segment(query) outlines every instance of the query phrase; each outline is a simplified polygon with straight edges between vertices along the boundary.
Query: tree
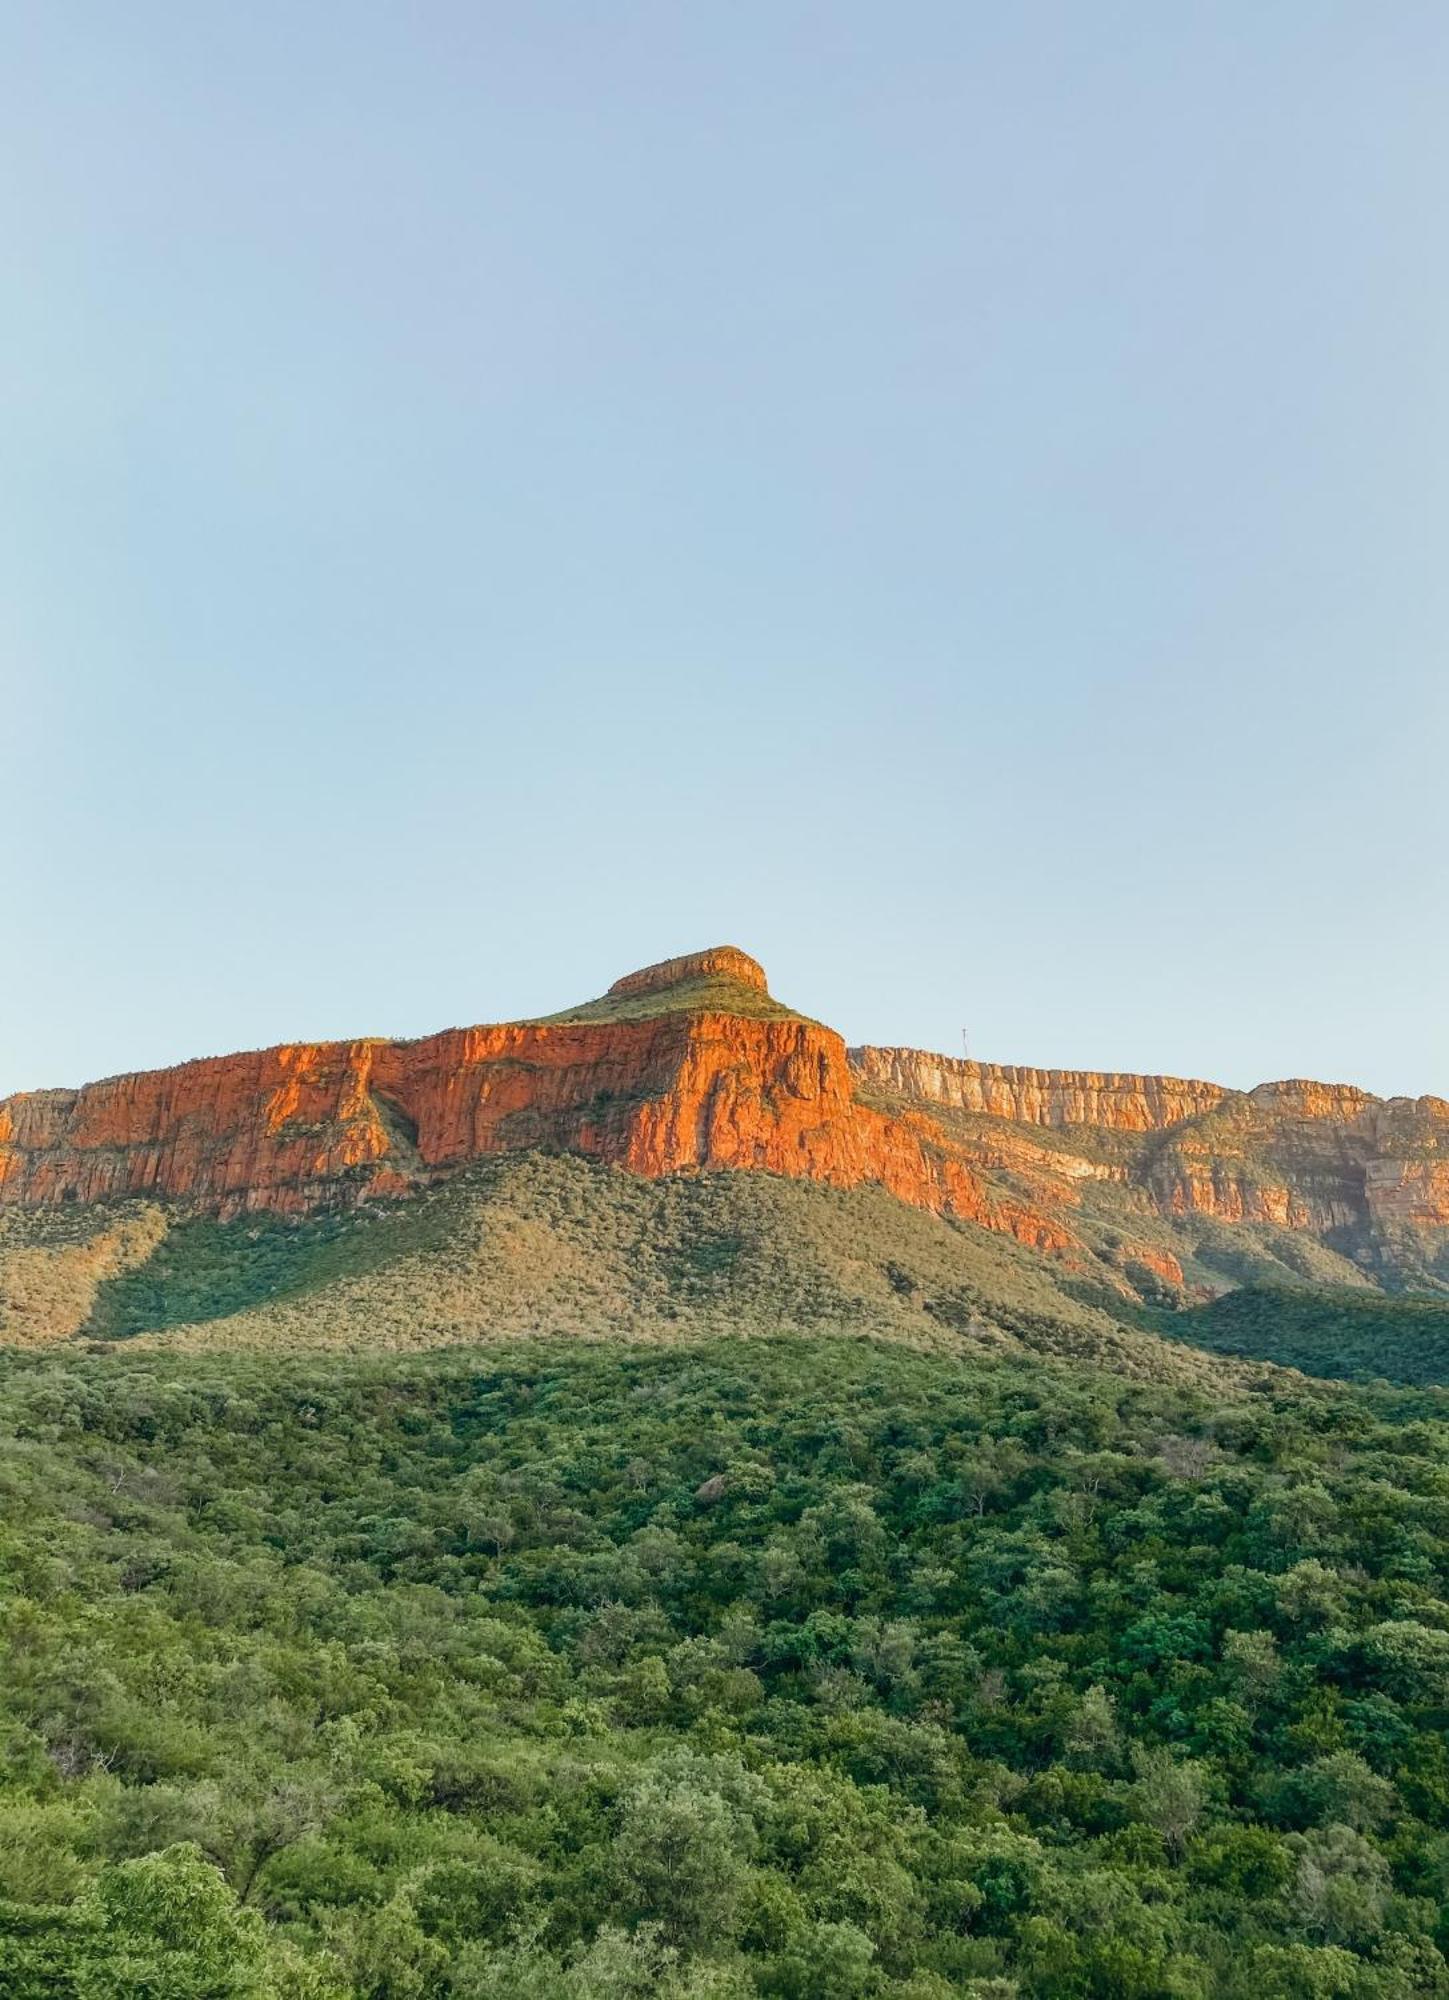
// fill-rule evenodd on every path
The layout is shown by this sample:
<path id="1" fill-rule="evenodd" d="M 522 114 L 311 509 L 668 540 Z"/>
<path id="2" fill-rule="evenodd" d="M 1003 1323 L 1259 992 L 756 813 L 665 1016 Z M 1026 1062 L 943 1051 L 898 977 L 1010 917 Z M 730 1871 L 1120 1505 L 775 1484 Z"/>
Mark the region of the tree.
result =
<path id="1" fill-rule="evenodd" d="M 1296 1907 L 1304 1928 L 1338 1944 L 1362 1944 L 1381 1932 L 1390 1882 L 1386 1858 L 1359 1834 L 1347 1826 L 1332 1826 L 1292 1838 L 1298 1858 L 1295 1891 Z"/>
<path id="2" fill-rule="evenodd" d="M 1062 1729 L 1062 1747 L 1070 1763 L 1086 1768 L 1102 1770 L 1109 1767 L 1118 1756 L 1120 1739 L 1114 1707 L 1110 1694 L 1099 1682 L 1086 1689 Z"/>
<path id="3" fill-rule="evenodd" d="M 190 1842 L 104 1868 L 78 1913 L 88 1930 L 73 1979 L 77 2000 L 262 2000 L 274 1991 L 267 1967 L 263 1925 L 256 1913 L 243 1909 L 217 1869 Z"/>
<path id="4" fill-rule="evenodd" d="M 1205 1785 L 1199 1766 L 1178 1760 L 1168 1750 L 1137 1748 L 1131 1761 L 1137 1778 L 1132 1790 L 1133 1805 L 1138 1817 L 1157 1830 L 1170 1854 L 1179 1856 L 1201 1816 L 1205 1800 Z"/>
<path id="5" fill-rule="evenodd" d="M 727 1941 L 737 1930 L 746 1871 L 741 1852 L 743 1830 L 738 1813 L 719 1793 L 668 1775 L 646 1777 L 629 1797 L 612 1851 L 612 1878 L 624 1912 L 636 1919 L 656 1921 L 662 1937 L 670 1944 L 695 1951 Z"/>

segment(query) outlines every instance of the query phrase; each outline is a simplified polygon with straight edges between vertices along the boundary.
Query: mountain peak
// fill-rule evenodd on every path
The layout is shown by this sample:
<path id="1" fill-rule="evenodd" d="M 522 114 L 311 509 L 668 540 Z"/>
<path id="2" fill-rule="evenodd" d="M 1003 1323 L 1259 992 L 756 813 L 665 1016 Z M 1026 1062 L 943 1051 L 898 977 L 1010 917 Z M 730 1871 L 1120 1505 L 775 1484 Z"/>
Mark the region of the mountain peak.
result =
<path id="1" fill-rule="evenodd" d="M 665 992 L 677 986 L 706 979 L 724 979 L 747 986 L 763 994 L 769 993 L 764 967 L 738 947 L 723 945 L 658 962 L 626 974 L 608 988 L 609 997 L 635 997 Z"/>

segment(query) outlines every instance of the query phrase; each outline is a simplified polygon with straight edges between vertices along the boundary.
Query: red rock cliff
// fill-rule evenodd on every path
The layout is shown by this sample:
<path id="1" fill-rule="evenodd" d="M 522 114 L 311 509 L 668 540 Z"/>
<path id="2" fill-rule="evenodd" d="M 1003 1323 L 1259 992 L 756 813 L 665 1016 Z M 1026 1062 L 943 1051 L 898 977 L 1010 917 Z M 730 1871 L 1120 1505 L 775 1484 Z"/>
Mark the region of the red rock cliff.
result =
<path id="1" fill-rule="evenodd" d="M 191 1201 L 225 1214 L 256 1208 L 299 1211 L 328 1202 L 401 1193 L 474 1159 L 534 1147 L 579 1151 L 651 1176 L 702 1168 L 762 1169 L 848 1187 L 874 1181 L 911 1203 L 977 1220 L 1048 1249 L 1071 1242 L 1069 1229 L 1011 1199 L 997 1196 L 925 1116 L 888 1116 L 859 1104 L 841 1037 L 772 1005 L 767 1015 L 668 1006 L 669 997 L 702 980 L 737 984 L 744 1006 L 766 992 L 764 973 L 747 955 L 726 948 L 650 967 L 610 989 L 616 1000 L 659 995 L 659 1013 L 612 1019 L 607 999 L 572 1020 L 451 1030 L 412 1043 L 380 1040 L 287 1046 L 97 1082 L 80 1090 L 31 1093 L 0 1103 L 0 1200 L 36 1203 L 146 1194 Z"/>
<path id="2" fill-rule="evenodd" d="M 1006 1068 L 893 1049 L 846 1050 L 839 1036 L 773 1002 L 759 964 L 730 946 L 627 974 L 603 998 L 548 1021 L 449 1030 L 414 1042 L 371 1040 L 280 1047 L 0 1101 L 0 1202 L 41 1203 L 145 1194 L 193 1203 L 222 1215 L 263 1208 L 291 1211 L 405 1193 L 478 1158 L 529 1148 L 579 1151 L 650 1177 L 698 1169 L 761 1169 L 847 1187 L 875 1181 L 908 1203 L 982 1223 L 1042 1248 L 1080 1253 L 1110 1224 L 1117 1232 L 1107 1260 L 1173 1273 L 1161 1227 L 1197 1218 L 1306 1231 L 1369 1262 L 1414 1239 L 1402 1269 L 1449 1269 L 1449 1250 L 1422 1251 L 1423 1238 L 1449 1227 L 1449 1106 L 1437 1099 L 1381 1101 L 1349 1088 L 1290 1081 L 1243 1093 L 1184 1079 Z"/>

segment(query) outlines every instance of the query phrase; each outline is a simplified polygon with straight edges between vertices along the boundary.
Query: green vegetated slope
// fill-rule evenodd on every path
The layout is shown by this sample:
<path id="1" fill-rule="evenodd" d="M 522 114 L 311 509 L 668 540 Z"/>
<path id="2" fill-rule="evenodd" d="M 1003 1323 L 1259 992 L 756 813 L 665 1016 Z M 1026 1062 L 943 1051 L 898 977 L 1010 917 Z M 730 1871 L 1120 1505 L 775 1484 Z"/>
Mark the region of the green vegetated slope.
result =
<path id="1" fill-rule="evenodd" d="M 1174 1324 L 1183 1338 L 1222 1354 L 1257 1356 L 1319 1376 L 1363 1380 L 1383 1379 L 1401 1383 L 1449 1383 L 1449 1301 L 1440 1296 L 1389 1296 L 1365 1290 L 1313 1290 L 1256 1285 L 1227 1294 L 1207 1305 L 1178 1316 Z"/>
<path id="2" fill-rule="evenodd" d="M 1449 1398 L 1264 1376 L 1256 1387 L 1142 1380 L 1061 1358 L 950 1354 L 829 1336 L 656 1345 L 561 1341 L 369 1356 L 74 1345 L 0 1356 L 0 1990 L 11 2000 L 243 1995 L 312 2000 L 1009 2000 L 1411 2000 L 1449 1986 Z"/>
<path id="3" fill-rule="evenodd" d="M 138 1249 L 124 1266 L 97 1278 L 85 1237 L 68 1210 L 39 1211 L 8 1219 L 10 1257 L 52 1256 L 64 1275 L 77 1255 L 90 1258 L 81 1311 L 75 1282 L 57 1283 L 63 1304 L 51 1337 L 156 1339 L 187 1346 L 402 1348 L 544 1333 L 663 1341 L 708 1335 L 853 1332 L 954 1350 L 1077 1353 L 1124 1372 L 1204 1378 L 1228 1365 L 1122 1319 L 1131 1296 L 1113 1290 L 1109 1271 L 1090 1283 L 1002 1236 L 914 1210 L 876 1189 L 842 1191 L 765 1174 L 722 1173 L 651 1181 L 572 1156 L 514 1156 L 464 1170 L 432 1191 L 398 1204 L 299 1220 L 260 1215 L 224 1222 L 151 1208 L 93 1212 L 96 1230 L 132 1215 Z M 0 1336 L 22 1338 L 35 1319 L 5 1314 L 7 1238 L 0 1227 Z"/>
<path id="4" fill-rule="evenodd" d="M 912 1210 L 876 1189 L 841 1191 L 764 1174 L 715 1174 L 649 1182 L 580 1158 L 534 1155 L 478 1165 L 408 1202 L 296 1219 L 265 1214 L 224 1222 L 149 1203 L 0 1213 L 0 1340 L 164 1338 L 182 1345 L 402 1348 L 544 1333 L 654 1340 L 729 1333 L 854 1332 L 936 1347 L 1074 1354 L 1129 1373 L 1206 1377 L 1217 1364 L 1208 1357 L 1256 1358 L 1325 1376 L 1415 1382 L 1449 1381 L 1449 1305 L 1434 1297 L 1394 1297 L 1342 1281 L 1343 1260 L 1289 1232 L 1200 1222 L 1193 1239 L 1220 1284 L 1230 1263 L 1245 1287 L 1197 1309 L 1169 1309 L 1125 1251 L 1110 1208 L 1084 1200 L 1078 1227 L 1102 1260 L 1095 1275 L 1040 1257 L 1002 1236 Z M 1128 1245 L 1151 1240 L 1137 1218 Z"/>
<path id="5" fill-rule="evenodd" d="M 802 1021 L 820 1026 L 756 986 L 721 973 L 680 978 L 667 987 L 642 993 L 608 994 L 539 1019 L 538 1025 L 553 1025 L 648 1020 L 681 1013 L 720 1013 L 749 1019 Z"/>
<path id="6" fill-rule="evenodd" d="M 650 1182 L 578 1157 L 531 1155 L 480 1163 L 410 1201 L 294 1219 L 266 1213 L 223 1222 L 150 1202 L 0 1212 L 0 1342 L 157 1339 L 184 1346 L 399 1349 L 543 1334 L 656 1341 L 734 1334 L 853 1333 L 948 1350 L 1057 1353 L 1156 1378 L 1206 1379 L 1259 1360 L 1330 1378 L 1449 1383 L 1449 1304 L 1436 1295 L 1384 1295 L 1323 1246 L 1285 1230 L 1199 1221 L 1170 1237 L 1198 1283 L 1235 1274 L 1243 1288 L 1185 1310 L 1132 1255 L 1156 1241 L 1139 1215 L 1125 1236 L 1109 1200 L 1088 1187 L 1075 1221 L 1098 1261 L 1084 1268 L 1037 1254 L 1000 1235 L 910 1209 L 876 1188 L 845 1191 L 765 1174 L 716 1173 Z"/>

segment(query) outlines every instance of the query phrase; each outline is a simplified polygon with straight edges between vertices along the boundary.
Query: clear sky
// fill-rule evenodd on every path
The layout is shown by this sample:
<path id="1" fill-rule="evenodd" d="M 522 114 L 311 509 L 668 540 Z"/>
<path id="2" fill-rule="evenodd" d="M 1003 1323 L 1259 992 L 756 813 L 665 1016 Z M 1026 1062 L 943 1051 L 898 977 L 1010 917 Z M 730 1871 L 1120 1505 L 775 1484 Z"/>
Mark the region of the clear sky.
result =
<path id="1" fill-rule="evenodd" d="M 1239 1084 L 1294 1073 L 1449 1095 L 1446 742 L 1449 725 L 1449 13 L 1440 0 L 1044 4 L 389 0 L 17 0 L 0 42 L 0 717 L 5 773 L 0 869 L 0 1090 L 54 1084 L 277 1040 L 428 1029 L 556 1009 L 650 958 L 728 940 L 764 959 L 779 994 L 859 1039 L 916 1043 L 1008 1061 L 1174 1070 Z"/>

